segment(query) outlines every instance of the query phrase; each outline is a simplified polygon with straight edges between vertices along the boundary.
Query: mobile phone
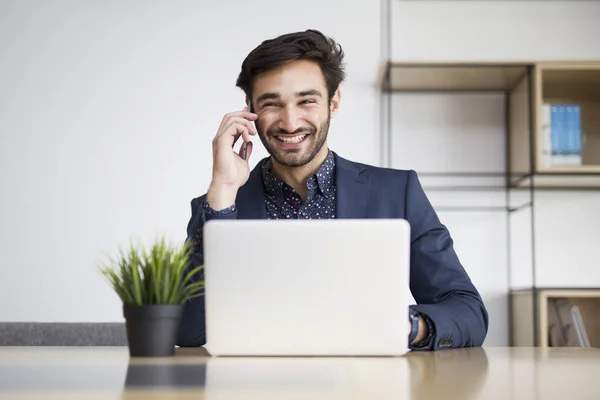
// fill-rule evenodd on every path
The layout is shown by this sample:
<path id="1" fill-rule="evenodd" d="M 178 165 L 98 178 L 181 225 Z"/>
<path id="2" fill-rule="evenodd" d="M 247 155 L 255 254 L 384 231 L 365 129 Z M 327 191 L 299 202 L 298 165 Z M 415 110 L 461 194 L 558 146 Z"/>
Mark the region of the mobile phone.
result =
<path id="1" fill-rule="evenodd" d="M 242 149 L 242 155 L 241 155 L 244 160 L 247 160 L 247 149 L 248 143 L 243 141 L 241 151 Z M 252 113 L 253 111 L 252 103 L 250 100 L 248 103 L 248 111 Z"/>
<path id="2" fill-rule="evenodd" d="M 242 152 L 241 157 L 245 160 L 247 160 L 247 142 L 243 142 L 242 145 L 241 150 Z"/>

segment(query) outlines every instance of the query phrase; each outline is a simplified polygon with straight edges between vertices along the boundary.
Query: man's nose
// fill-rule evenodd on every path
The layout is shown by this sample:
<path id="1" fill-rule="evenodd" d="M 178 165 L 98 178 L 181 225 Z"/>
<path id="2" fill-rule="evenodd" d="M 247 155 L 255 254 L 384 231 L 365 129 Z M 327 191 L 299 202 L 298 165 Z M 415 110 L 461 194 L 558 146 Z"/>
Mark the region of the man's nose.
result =
<path id="1" fill-rule="evenodd" d="M 294 106 L 289 106 L 282 109 L 280 113 L 280 120 L 279 122 L 280 128 L 288 132 L 288 133 L 292 133 L 301 127 L 301 121 L 300 116 L 298 112 Z"/>

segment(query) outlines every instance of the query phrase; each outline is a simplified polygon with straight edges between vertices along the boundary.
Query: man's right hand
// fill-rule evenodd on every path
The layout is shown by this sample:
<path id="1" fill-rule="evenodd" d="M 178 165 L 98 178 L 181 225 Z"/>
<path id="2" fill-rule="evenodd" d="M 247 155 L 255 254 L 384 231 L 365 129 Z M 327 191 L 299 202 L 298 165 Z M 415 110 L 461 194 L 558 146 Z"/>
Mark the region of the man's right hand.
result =
<path id="1" fill-rule="evenodd" d="M 213 171 L 212 180 L 207 195 L 207 200 L 212 209 L 219 210 L 226 208 L 234 204 L 238 189 L 249 179 L 250 169 L 248 161 L 252 152 L 253 144 L 250 140 L 251 135 L 257 135 L 253 122 L 258 118 L 256 114 L 248 112 L 248 108 L 246 107 L 241 111 L 230 113 L 225 115 L 215 136 L 212 143 L 213 151 Z M 247 153 L 245 161 L 241 155 L 242 147 L 239 154 L 233 151 L 233 147 L 240 137 L 247 143 Z"/>

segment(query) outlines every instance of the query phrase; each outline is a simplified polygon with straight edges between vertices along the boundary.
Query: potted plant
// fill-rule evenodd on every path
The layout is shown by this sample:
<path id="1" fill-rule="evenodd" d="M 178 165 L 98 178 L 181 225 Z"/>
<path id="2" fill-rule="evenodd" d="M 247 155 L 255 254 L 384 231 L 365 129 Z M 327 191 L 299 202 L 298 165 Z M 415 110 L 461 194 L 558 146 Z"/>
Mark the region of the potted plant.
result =
<path id="1" fill-rule="evenodd" d="M 167 245 L 163 238 L 154 242 L 148 252 L 142 245 L 137 246 L 131 245 L 126 253 L 122 249 L 117 259 L 109 258 L 108 262 L 102 263 L 99 268 L 123 303 L 123 315 L 125 319 L 129 352 L 131 357 L 161 357 L 174 355 L 174 349 L 184 305 L 186 301 L 203 295 L 204 282 L 192 279 L 203 267 L 203 265 L 188 268 L 191 254 L 189 241 L 179 246 Z"/>

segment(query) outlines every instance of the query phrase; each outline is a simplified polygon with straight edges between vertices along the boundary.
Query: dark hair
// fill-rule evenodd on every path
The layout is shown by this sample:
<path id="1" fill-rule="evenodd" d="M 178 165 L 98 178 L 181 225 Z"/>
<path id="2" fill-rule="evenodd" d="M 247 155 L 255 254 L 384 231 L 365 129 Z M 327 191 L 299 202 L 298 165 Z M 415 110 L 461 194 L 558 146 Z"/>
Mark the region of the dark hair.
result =
<path id="1" fill-rule="evenodd" d="M 328 38 L 319 31 L 310 29 L 303 32 L 288 33 L 275 38 L 263 41 L 260 45 L 250 52 L 242 64 L 240 73 L 237 79 L 236 86 L 242 89 L 249 98 L 251 98 L 253 79 L 261 73 L 294 60 L 310 60 L 319 64 L 324 77 L 330 101 L 345 76 L 343 60 L 344 53 L 340 45 L 332 39 Z"/>

